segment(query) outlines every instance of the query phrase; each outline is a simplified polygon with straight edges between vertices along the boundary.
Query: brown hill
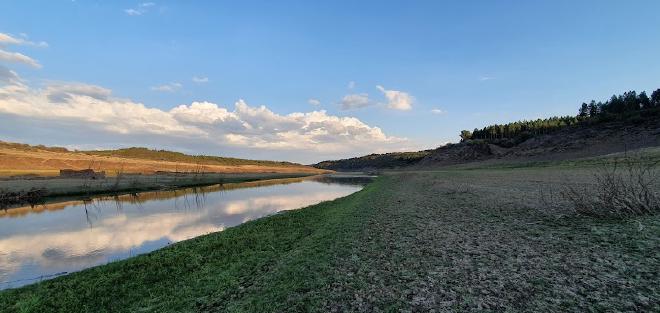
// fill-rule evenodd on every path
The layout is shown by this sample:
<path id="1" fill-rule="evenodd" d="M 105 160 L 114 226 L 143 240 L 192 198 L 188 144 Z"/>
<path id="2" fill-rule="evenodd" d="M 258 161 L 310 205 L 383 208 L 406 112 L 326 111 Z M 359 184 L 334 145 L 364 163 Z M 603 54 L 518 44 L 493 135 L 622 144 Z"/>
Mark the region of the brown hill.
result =
<path id="1" fill-rule="evenodd" d="M 93 169 L 99 171 L 105 171 L 111 176 L 118 172 L 151 174 L 159 171 L 176 172 L 248 173 L 320 173 L 324 171 L 312 167 L 286 162 L 264 161 L 206 156 L 192 156 L 176 152 L 139 148 L 99 151 L 70 151 L 64 148 L 55 147 L 35 146 L 0 141 L 0 176 L 29 175 L 51 176 L 58 175 L 60 169 Z"/>
<path id="2" fill-rule="evenodd" d="M 591 123 L 582 123 L 559 129 L 550 133 L 537 135 L 524 139 L 467 140 L 459 143 L 450 144 L 431 150 L 417 152 L 371 155 L 363 157 L 341 160 L 321 162 L 313 166 L 320 168 L 344 171 L 367 169 L 391 169 L 405 167 L 433 167 L 480 162 L 496 163 L 501 162 L 538 161 L 563 160 L 601 155 L 648 147 L 660 146 L 660 119 L 657 115 L 639 119 L 624 119 L 607 122 Z M 403 162 L 396 157 L 401 155 L 416 156 Z"/>

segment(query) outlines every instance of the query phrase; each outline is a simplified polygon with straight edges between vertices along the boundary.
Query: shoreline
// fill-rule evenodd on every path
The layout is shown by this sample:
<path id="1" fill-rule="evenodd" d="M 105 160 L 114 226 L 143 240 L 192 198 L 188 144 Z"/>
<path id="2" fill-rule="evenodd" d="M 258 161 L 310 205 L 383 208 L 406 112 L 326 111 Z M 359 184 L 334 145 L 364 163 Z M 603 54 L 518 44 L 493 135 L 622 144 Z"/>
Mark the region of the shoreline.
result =
<path id="1" fill-rule="evenodd" d="M 34 179 L 22 179 L 0 180 L 0 209 L 9 209 L 26 205 L 35 205 L 64 199 L 68 197 L 86 197 L 110 195 L 117 195 L 149 191 L 166 190 L 222 184 L 252 182 L 265 180 L 308 177 L 319 174 L 302 172 L 300 173 L 179 173 L 146 175 L 136 174 L 124 174 L 119 176 L 95 179 L 85 178 L 68 178 L 50 177 Z"/>

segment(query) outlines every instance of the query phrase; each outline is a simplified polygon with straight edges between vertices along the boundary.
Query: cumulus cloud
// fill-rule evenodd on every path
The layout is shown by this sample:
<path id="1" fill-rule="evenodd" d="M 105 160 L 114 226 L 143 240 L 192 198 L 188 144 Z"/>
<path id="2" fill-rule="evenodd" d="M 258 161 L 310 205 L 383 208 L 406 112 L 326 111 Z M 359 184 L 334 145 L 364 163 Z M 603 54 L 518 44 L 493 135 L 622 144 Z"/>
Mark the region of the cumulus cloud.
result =
<path id="1" fill-rule="evenodd" d="M 177 91 L 183 87 L 184 86 L 180 83 L 176 82 L 171 82 L 173 83 L 163 84 L 165 85 L 154 86 L 150 88 L 152 91 L 169 92 L 173 92 Z"/>
<path id="2" fill-rule="evenodd" d="M 208 77 L 202 77 L 194 76 L 192 79 L 193 82 L 198 83 L 207 83 L 209 81 Z"/>
<path id="3" fill-rule="evenodd" d="M 347 110 L 354 109 L 366 107 L 375 104 L 369 98 L 368 94 L 364 93 L 359 94 L 350 94 L 343 97 L 341 101 L 341 110 Z"/>
<path id="4" fill-rule="evenodd" d="M 387 90 L 382 86 L 379 85 L 375 87 L 384 94 L 388 101 L 388 106 L 390 109 L 401 110 L 408 110 L 412 109 L 412 105 L 414 101 L 414 97 L 407 93 L 402 91 L 392 90 Z"/>
<path id="5" fill-rule="evenodd" d="M 13 63 L 20 63 L 28 65 L 35 68 L 41 68 L 41 65 L 35 60 L 23 54 L 17 52 L 13 52 L 7 51 L 0 49 L 0 61 L 3 61 Z"/>
<path id="6" fill-rule="evenodd" d="M 23 34 L 22 38 L 20 38 L 4 33 L 0 33 L 0 45 L 24 45 L 42 47 L 47 47 L 48 45 L 46 42 L 42 41 L 38 42 L 34 42 L 27 39 L 27 35 Z"/>
<path id="7" fill-rule="evenodd" d="M 308 103 L 312 105 L 317 106 L 321 104 L 320 100 L 314 98 L 310 98 L 309 100 L 308 98 Z"/>
<path id="8" fill-rule="evenodd" d="M 237 101 L 232 109 L 208 102 L 195 102 L 178 106 L 168 110 L 150 107 L 130 100 L 117 98 L 106 88 L 78 83 L 55 83 L 41 88 L 33 88 L 23 85 L 9 85 L 0 87 L 0 125 L 3 121 L 21 120 L 40 125 L 40 130 L 49 127 L 62 133 L 87 131 L 102 135 L 95 136 L 95 143 L 102 144 L 102 137 L 114 140 L 138 138 L 144 143 L 166 142 L 176 145 L 188 145 L 192 142 L 208 151 L 210 147 L 216 147 L 216 151 L 231 151 L 232 147 L 244 151 L 260 151 L 259 158 L 267 158 L 271 155 L 288 155 L 287 159 L 305 160 L 344 156 L 386 150 L 405 142 L 405 139 L 387 136 L 380 128 L 368 125 L 356 118 L 332 116 L 323 110 L 304 113 L 298 112 L 284 115 L 275 113 L 265 106 L 250 106 L 243 100 Z M 73 142 L 77 144 L 89 144 L 92 142 Z M 275 151 L 287 151 L 283 154 Z"/>

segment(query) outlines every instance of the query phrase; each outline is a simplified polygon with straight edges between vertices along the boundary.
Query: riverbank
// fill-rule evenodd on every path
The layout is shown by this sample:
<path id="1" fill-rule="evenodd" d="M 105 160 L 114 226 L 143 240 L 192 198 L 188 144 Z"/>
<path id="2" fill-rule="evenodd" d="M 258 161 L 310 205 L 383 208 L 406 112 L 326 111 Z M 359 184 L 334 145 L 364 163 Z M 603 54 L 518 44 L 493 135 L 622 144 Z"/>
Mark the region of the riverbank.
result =
<path id="1" fill-rule="evenodd" d="M 69 178 L 47 177 L 0 180 L 0 209 L 18 205 L 37 204 L 50 200 L 55 200 L 68 197 L 92 196 L 108 194 L 122 194 L 130 192 L 135 192 L 172 189 L 219 184 L 238 183 L 273 179 L 296 178 L 315 175 L 315 173 L 304 172 L 300 173 L 170 173 L 145 175 L 139 174 L 123 174 L 119 176 L 93 179 L 87 178 Z"/>
<path id="2" fill-rule="evenodd" d="M 588 183 L 591 169 L 571 168 L 527 168 L 448 170 L 388 173 L 355 194 L 298 210 L 285 212 L 176 244 L 154 252 L 17 289 L 0 292 L 0 312 L 202 311 L 259 312 L 350 311 L 354 312 L 447 310 L 452 311 L 660 311 L 660 273 L 656 270 L 660 260 L 660 215 L 651 215 L 628 219 L 612 220 L 550 214 L 539 200 L 539 192 L 559 187 L 567 182 Z"/>

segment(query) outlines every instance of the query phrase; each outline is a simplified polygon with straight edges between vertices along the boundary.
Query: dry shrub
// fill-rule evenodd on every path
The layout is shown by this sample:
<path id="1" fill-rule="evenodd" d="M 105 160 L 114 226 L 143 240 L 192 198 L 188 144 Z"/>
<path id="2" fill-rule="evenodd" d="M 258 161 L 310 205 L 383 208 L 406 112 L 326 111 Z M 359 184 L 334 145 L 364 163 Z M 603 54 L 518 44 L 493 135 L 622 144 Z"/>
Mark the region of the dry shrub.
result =
<path id="1" fill-rule="evenodd" d="M 13 205 L 27 204 L 34 205 L 41 201 L 46 193 L 46 189 L 36 188 L 32 188 L 26 191 L 11 192 L 6 190 L 0 190 L 0 209 L 3 209 Z"/>
<path id="2" fill-rule="evenodd" d="M 660 212 L 660 194 L 658 190 L 658 173 L 657 168 L 658 162 L 652 162 L 640 156 L 633 156 L 615 160 L 604 165 L 594 176 L 594 184 L 587 186 L 566 185 L 561 192 L 561 196 L 573 206 L 576 213 L 583 215 L 602 217 L 622 217 L 643 215 Z"/>

